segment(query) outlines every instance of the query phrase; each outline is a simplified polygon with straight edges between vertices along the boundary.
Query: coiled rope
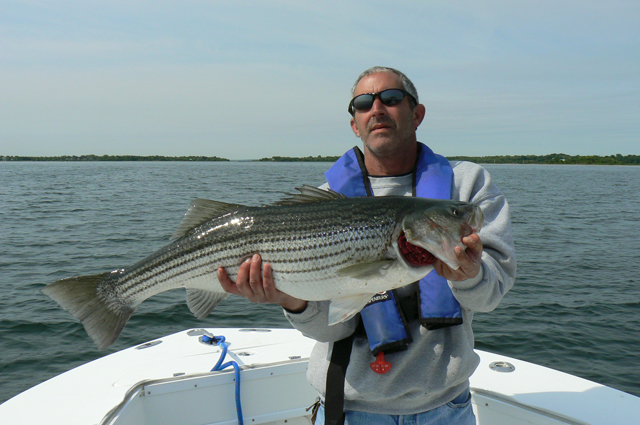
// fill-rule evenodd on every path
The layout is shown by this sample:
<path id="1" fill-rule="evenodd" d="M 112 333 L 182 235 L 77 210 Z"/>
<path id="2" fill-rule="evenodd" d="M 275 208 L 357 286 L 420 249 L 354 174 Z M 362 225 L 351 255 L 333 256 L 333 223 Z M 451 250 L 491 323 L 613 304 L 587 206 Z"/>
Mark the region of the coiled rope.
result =
<path id="1" fill-rule="evenodd" d="M 202 335 L 201 341 L 208 344 L 220 346 L 222 350 L 222 352 L 218 361 L 211 371 L 220 371 L 230 366 L 233 366 L 235 375 L 235 394 L 237 414 L 239 425 L 243 425 L 243 419 L 240 392 L 240 368 L 236 361 L 230 361 L 226 363 L 222 364 L 226 356 L 228 348 L 228 345 L 225 341 L 225 336 L 214 336 Z"/>

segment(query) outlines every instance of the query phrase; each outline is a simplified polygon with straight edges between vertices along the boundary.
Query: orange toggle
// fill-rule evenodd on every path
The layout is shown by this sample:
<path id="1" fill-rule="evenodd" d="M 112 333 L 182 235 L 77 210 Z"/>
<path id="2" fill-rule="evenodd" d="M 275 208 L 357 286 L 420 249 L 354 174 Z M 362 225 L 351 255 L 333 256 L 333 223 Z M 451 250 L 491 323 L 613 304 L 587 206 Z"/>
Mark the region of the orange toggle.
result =
<path id="1" fill-rule="evenodd" d="M 391 369 L 391 364 L 385 361 L 384 358 L 384 352 L 381 352 L 377 354 L 376 361 L 370 363 L 370 366 L 373 371 L 380 374 L 383 374 L 387 372 Z"/>

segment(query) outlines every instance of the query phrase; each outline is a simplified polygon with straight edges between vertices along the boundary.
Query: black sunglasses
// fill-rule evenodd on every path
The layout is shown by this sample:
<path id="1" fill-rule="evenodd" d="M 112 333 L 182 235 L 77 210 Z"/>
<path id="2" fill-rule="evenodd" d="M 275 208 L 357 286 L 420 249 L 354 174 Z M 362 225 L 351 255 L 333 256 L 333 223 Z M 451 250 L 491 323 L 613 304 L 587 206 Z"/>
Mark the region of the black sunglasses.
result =
<path id="1" fill-rule="evenodd" d="M 398 104 L 408 95 L 414 107 L 417 103 L 415 97 L 405 90 L 399 89 L 388 89 L 375 93 L 367 93 L 359 95 L 353 98 L 349 104 L 348 111 L 353 117 L 356 111 L 366 111 L 371 108 L 377 96 L 383 104 L 387 106 L 392 106 Z"/>

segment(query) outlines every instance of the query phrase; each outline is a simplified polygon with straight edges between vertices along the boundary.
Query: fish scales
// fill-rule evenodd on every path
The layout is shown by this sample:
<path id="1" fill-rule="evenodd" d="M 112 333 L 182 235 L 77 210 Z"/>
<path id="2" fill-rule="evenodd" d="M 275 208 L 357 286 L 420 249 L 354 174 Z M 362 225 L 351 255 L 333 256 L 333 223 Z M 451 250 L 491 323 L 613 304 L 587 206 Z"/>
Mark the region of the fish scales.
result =
<path id="1" fill-rule="evenodd" d="M 131 266 L 108 273 L 64 279 L 47 286 L 42 291 L 79 319 L 99 347 L 104 349 L 115 340 L 137 306 L 146 299 L 158 293 L 180 287 L 187 287 L 189 308 L 199 317 L 204 317 L 227 295 L 217 280 L 217 269 L 223 266 L 233 281 L 242 262 L 259 252 L 263 261 L 271 264 L 277 289 L 295 297 L 307 300 L 331 300 L 330 323 L 335 323 L 358 312 L 376 292 L 405 285 L 421 278 L 434 268 L 429 264 L 407 264 L 396 242 L 402 231 L 408 243 L 427 251 L 456 268 L 454 246 L 462 246 L 461 238 L 481 228 L 482 212 L 476 205 L 460 202 L 404 197 L 374 198 L 346 198 L 334 192 L 304 187 L 299 198 L 289 198 L 284 204 L 259 207 L 248 207 L 203 200 L 194 203 L 176 233 L 177 239 Z"/>
<path id="2" fill-rule="evenodd" d="M 225 267 L 232 276 L 236 274 L 240 261 L 257 252 L 261 254 L 263 261 L 271 263 L 275 275 L 288 280 L 295 276 L 297 281 L 313 282 L 333 278 L 331 270 L 343 264 L 367 258 L 383 259 L 398 213 L 386 205 L 378 208 L 346 202 L 338 208 L 334 205 L 322 205 L 312 214 L 305 216 L 309 206 L 288 206 L 286 214 L 278 213 L 284 208 L 271 206 L 241 210 L 234 214 L 219 218 L 197 228 L 181 240 L 177 241 L 128 269 L 117 279 L 112 282 L 114 287 L 120 288 L 117 296 L 126 304 L 141 297 L 145 299 L 162 291 L 172 279 L 181 278 L 188 284 L 188 280 L 202 278 L 211 274 L 210 279 L 215 283 L 215 273 L 218 267 Z M 351 223 L 349 227 L 344 227 L 345 222 Z"/>

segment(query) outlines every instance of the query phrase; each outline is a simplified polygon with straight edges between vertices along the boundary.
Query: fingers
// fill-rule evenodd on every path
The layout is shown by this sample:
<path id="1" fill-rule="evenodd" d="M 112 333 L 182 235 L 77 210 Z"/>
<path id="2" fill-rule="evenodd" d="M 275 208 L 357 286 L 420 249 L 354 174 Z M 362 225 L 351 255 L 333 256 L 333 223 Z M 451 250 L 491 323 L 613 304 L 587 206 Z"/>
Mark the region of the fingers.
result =
<path id="1" fill-rule="evenodd" d="M 460 260 L 460 267 L 455 270 L 451 268 L 445 263 L 438 259 L 434 264 L 434 268 L 437 274 L 441 276 L 450 281 L 458 281 L 468 279 L 467 274 L 463 268 L 462 263 Z"/>
<path id="2" fill-rule="evenodd" d="M 466 250 L 461 247 L 455 247 L 454 252 L 460 266 L 455 270 L 452 269 L 443 262 L 439 260 L 434 263 L 434 268 L 439 275 L 451 281 L 459 281 L 473 278 L 477 276 L 481 269 L 481 259 L 483 247 L 480 237 L 476 234 L 472 234 L 462 239 L 463 244 L 468 248 Z"/>
<path id="3" fill-rule="evenodd" d="M 244 297 L 253 302 L 261 303 L 270 302 L 270 297 L 263 286 L 262 265 L 262 261 L 259 254 L 255 254 L 250 258 L 243 262 L 239 267 L 235 283 L 230 279 L 225 269 L 220 267 L 218 270 L 218 279 L 223 289 L 227 292 Z M 272 294 L 276 292 L 271 266 L 267 264 L 265 266 L 265 280 L 269 294 Z"/>
<path id="4" fill-rule="evenodd" d="M 225 269 L 221 267 L 217 271 L 218 279 L 224 291 L 228 292 L 235 295 L 241 296 L 235 283 L 229 277 Z"/>
<path id="5" fill-rule="evenodd" d="M 258 254 L 254 254 L 251 258 L 242 263 L 237 274 L 236 283 L 237 288 L 241 295 L 253 302 L 261 303 L 266 302 L 265 297 L 264 290 L 262 287 L 262 262 L 261 258 Z"/>
<path id="6" fill-rule="evenodd" d="M 464 280 L 472 278 L 476 276 L 479 271 L 479 264 L 472 260 L 466 252 L 467 251 L 459 250 L 463 252 L 458 255 L 457 251 L 456 253 L 460 266 L 455 272 L 454 270 L 455 280 Z"/>
<path id="7" fill-rule="evenodd" d="M 478 235 L 474 233 L 462 239 L 462 243 L 467 247 L 467 255 L 477 257 L 481 256 L 483 249 L 482 241 Z"/>
<path id="8" fill-rule="evenodd" d="M 271 264 L 265 263 L 263 271 L 263 288 L 265 293 L 266 299 L 270 302 L 277 304 L 291 312 L 301 312 L 306 309 L 307 301 L 296 298 L 278 290 L 275 285 Z"/>
<path id="9" fill-rule="evenodd" d="M 263 269 L 261 257 L 256 253 L 252 258 L 244 262 L 240 267 L 235 282 L 230 279 L 225 269 L 220 267 L 218 270 L 218 279 L 222 287 L 225 291 L 248 299 L 253 302 L 260 303 L 275 303 L 287 309 L 292 312 L 301 312 L 307 307 L 307 301 L 298 299 L 278 290 L 275 285 L 273 274 L 273 269 L 269 263 L 265 263 Z"/>
<path id="10" fill-rule="evenodd" d="M 254 254 L 249 264 L 249 279 L 248 277 L 249 287 L 243 286 L 244 291 L 241 290 L 247 298 L 254 302 L 266 302 L 264 288 L 263 290 L 262 269 L 262 261 L 259 254 Z M 238 280 L 238 284 L 243 283 L 244 281 Z"/>
<path id="11" fill-rule="evenodd" d="M 263 281 L 263 285 L 262 287 L 264 292 L 267 299 L 273 302 L 276 302 L 279 291 L 276 289 L 275 284 L 273 277 L 273 271 L 270 263 L 265 263 L 263 270 L 263 276 L 262 274 Z"/>

